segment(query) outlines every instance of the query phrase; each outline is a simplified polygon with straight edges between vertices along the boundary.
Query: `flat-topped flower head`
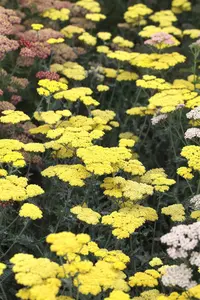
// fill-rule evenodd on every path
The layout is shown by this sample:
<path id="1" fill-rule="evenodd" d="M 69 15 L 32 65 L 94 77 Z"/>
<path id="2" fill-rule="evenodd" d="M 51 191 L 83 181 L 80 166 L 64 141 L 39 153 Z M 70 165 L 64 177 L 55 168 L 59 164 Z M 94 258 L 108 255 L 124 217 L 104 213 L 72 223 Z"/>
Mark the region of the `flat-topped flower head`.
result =
<path id="1" fill-rule="evenodd" d="M 34 24 L 31 24 L 32 29 L 36 31 L 37 31 L 41 30 L 44 26 L 43 24 L 36 23 L 32 23 Z"/>

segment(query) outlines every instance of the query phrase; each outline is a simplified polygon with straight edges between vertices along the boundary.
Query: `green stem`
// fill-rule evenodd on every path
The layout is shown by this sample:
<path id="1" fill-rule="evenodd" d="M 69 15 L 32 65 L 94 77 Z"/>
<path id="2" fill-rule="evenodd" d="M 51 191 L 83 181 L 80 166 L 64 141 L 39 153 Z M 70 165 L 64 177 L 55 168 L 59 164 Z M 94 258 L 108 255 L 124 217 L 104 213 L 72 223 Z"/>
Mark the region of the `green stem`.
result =
<path id="1" fill-rule="evenodd" d="M 28 225 L 30 222 L 30 220 L 26 221 L 25 225 L 21 231 L 16 237 L 14 240 L 13 244 L 9 247 L 9 248 L 0 258 L 0 260 L 4 257 L 6 256 L 16 243 L 17 241 L 21 236 L 26 229 Z"/>
<path id="2" fill-rule="evenodd" d="M 7 297 L 4 289 L 2 283 L 0 283 L 0 288 L 2 292 L 3 298 L 2 300 L 5 299 L 3 300 L 8 300 L 8 298 Z"/>

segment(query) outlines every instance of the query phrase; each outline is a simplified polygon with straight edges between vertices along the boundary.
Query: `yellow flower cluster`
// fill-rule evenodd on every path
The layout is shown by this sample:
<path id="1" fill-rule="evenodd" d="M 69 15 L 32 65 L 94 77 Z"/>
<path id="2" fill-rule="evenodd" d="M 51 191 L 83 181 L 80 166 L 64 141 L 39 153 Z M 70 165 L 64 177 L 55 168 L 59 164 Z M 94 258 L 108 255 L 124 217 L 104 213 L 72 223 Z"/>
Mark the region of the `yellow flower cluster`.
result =
<path id="1" fill-rule="evenodd" d="M 104 300 L 130 300 L 130 298 L 129 294 L 125 293 L 122 291 L 115 290 L 111 292 L 109 296 L 109 297 L 104 298 Z"/>
<path id="2" fill-rule="evenodd" d="M 116 36 L 112 41 L 112 42 L 122 48 L 132 48 L 134 47 L 134 43 L 128 40 L 123 38 L 124 37 L 118 36 Z"/>
<path id="3" fill-rule="evenodd" d="M 142 183 L 139 183 L 135 181 L 127 180 L 122 177 L 117 176 L 115 177 L 109 177 L 105 178 L 103 184 L 101 184 L 101 188 L 105 189 L 104 194 L 115 198 L 123 198 L 123 201 L 119 203 L 123 203 L 124 199 L 136 202 L 137 202 L 142 200 L 149 195 L 153 195 L 153 186 Z"/>
<path id="4" fill-rule="evenodd" d="M 108 91 L 109 90 L 109 86 L 105 85 L 98 85 L 97 88 L 98 91 L 101 92 Z"/>
<path id="5" fill-rule="evenodd" d="M 127 11 L 125 12 L 124 17 L 125 21 L 129 24 L 134 25 L 142 25 L 144 24 L 143 20 L 145 16 L 150 15 L 153 11 L 145 5 L 143 4 L 135 4 L 137 5 L 129 6 Z"/>
<path id="6" fill-rule="evenodd" d="M 85 32 L 81 34 L 78 39 L 86 44 L 90 46 L 95 46 L 97 42 L 97 38 L 87 32 Z"/>
<path id="7" fill-rule="evenodd" d="M 185 210 L 183 205 L 181 204 L 172 204 L 174 205 L 170 205 L 166 207 L 162 208 L 161 213 L 165 215 L 169 215 L 170 216 L 172 221 L 179 222 L 181 222 L 185 220 Z"/>
<path id="8" fill-rule="evenodd" d="M 156 111 L 155 109 L 150 109 L 149 106 L 137 106 L 139 107 L 134 107 L 130 109 L 129 109 L 125 112 L 129 115 L 137 115 L 141 116 L 150 115 L 154 115 Z"/>
<path id="9" fill-rule="evenodd" d="M 27 178 L 23 177 L 19 177 L 15 175 L 9 175 L 11 176 L 7 176 L 4 178 L 0 178 L 0 191 L 1 189 L 0 197 L 0 201 L 16 201 L 18 202 L 26 200 L 26 199 L 34 197 L 40 195 L 44 193 L 44 191 L 40 186 L 33 184 L 28 185 L 28 181 Z"/>
<path id="10" fill-rule="evenodd" d="M 148 89 L 166 90 L 171 89 L 172 85 L 164 80 L 164 79 L 156 77 L 157 76 L 151 75 L 145 75 L 141 78 L 143 79 L 139 79 L 136 81 L 136 85 L 143 88 Z"/>
<path id="11" fill-rule="evenodd" d="M 84 180 L 90 176 L 90 174 L 83 165 L 79 164 L 75 164 L 77 165 L 61 165 L 51 166 L 44 170 L 41 174 L 45 177 L 51 178 L 52 177 L 57 177 L 61 180 L 65 182 L 67 182 L 72 186 L 84 186 Z"/>
<path id="12" fill-rule="evenodd" d="M 187 159 L 189 168 L 193 169 L 195 171 L 200 171 L 200 146 L 199 146 L 194 145 L 184 146 L 181 152 L 181 156 Z"/>
<path id="13" fill-rule="evenodd" d="M 156 53 L 146 54 L 134 53 L 134 55 L 129 54 L 129 57 L 127 57 L 127 60 L 129 60 L 131 65 L 139 67 L 151 69 L 156 70 L 166 70 L 170 68 L 171 67 L 173 67 L 179 63 L 181 63 L 185 62 L 186 58 L 186 57 L 182 55 L 177 52 L 173 52 L 171 53 L 166 53 L 160 54 Z"/>
<path id="14" fill-rule="evenodd" d="M 109 174 L 117 172 L 118 170 L 122 168 L 125 161 L 131 158 L 131 151 L 123 147 L 110 147 L 110 148 L 94 145 L 96 146 L 92 146 L 85 148 L 81 148 L 77 150 L 77 156 L 82 159 L 82 160 L 86 166 L 86 169 L 91 172 L 97 175 Z"/>
<path id="15" fill-rule="evenodd" d="M 23 156 L 19 151 L 20 150 L 23 148 L 24 144 L 21 142 L 17 140 L 7 139 L 1 139 L 0 142 L 0 163 L 12 164 L 13 166 L 17 168 L 19 167 L 23 167 L 27 164 L 26 163 Z"/>
<path id="16" fill-rule="evenodd" d="M 67 90 L 68 87 L 67 84 L 53 80 L 45 79 L 41 79 L 40 81 L 39 79 L 38 85 L 41 87 L 37 88 L 37 90 L 38 94 L 42 96 L 46 96 L 47 97 L 56 92 L 60 91 Z"/>
<path id="17" fill-rule="evenodd" d="M 200 35 L 200 30 L 198 29 L 187 29 L 183 31 L 183 35 L 189 36 L 190 38 L 195 39 L 199 37 Z"/>
<path id="18" fill-rule="evenodd" d="M 0 263 L 0 277 L 2 275 L 7 266 L 3 263 Z"/>
<path id="19" fill-rule="evenodd" d="M 69 61 L 62 64 L 63 65 L 57 63 L 50 66 L 50 70 L 53 72 L 58 72 L 61 74 L 66 76 L 67 78 L 72 79 L 79 81 L 80 81 L 84 80 L 87 76 L 85 69 L 79 64 L 75 62 L 71 62 Z M 66 90 L 68 88 L 66 88 L 62 90 Z"/>
<path id="20" fill-rule="evenodd" d="M 112 35 L 111 34 L 110 32 L 98 32 L 97 35 L 97 37 L 104 41 L 110 40 Z"/>
<path id="21" fill-rule="evenodd" d="M 168 191 L 170 186 L 175 184 L 176 183 L 175 180 L 167 178 L 167 174 L 165 173 L 164 169 L 160 168 L 156 168 L 158 169 L 153 169 L 148 171 L 142 176 L 141 177 L 141 182 L 150 185 L 154 186 L 155 191 L 163 192 Z"/>
<path id="22" fill-rule="evenodd" d="M 121 82 L 122 81 L 133 81 L 137 80 L 139 76 L 138 75 L 137 73 L 133 72 L 131 72 L 120 69 L 117 76 L 116 75 L 116 80 Z"/>
<path id="23" fill-rule="evenodd" d="M 45 10 L 42 14 L 42 15 L 44 18 L 48 18 L 54 21 L 58 20 L 63 21 L 67 21 L 69 18 L 70 10 L 66 8 L 63 8 L 59 10 L 54 8 L 50 8 L 52 9 Z"/>
<path id="24" fill-rule="evenodd" d="M 75 36 L 76 35 L 83 34 L 81 33 L 85 32 L 85 29 L 74 25 L 69 25 L 65 27 L 64 26 L 61 30 L 61 33 L 64 34 L 65 37 L 70 39 L 71 38 Z"/>
<path id="25" fill-rule="evenodd" d="M 32 29 L 36 31 L 38 31 L 44 27 L 44 25 L 42 24 L 32 23 L 34 24 L 31 24 Z"/>
<path id="26" fill-rule="evenodd" d="M 107 17 L 103 14 L 97 13 L 87 13 L 85 16 L 86 19 L 89 20 L 93 21 L 94 22 L 100 22 L 101 20 L 105 20 L 106 18 Z"/>
<path id="27" fill-rule="evenodd" d="M 66 91 L 60 92 L 54 94 L 54 98 L 57 100 L 63 99 L 68 100 L 72 102 L 75 102 L 82 98 L 80 97 L 88 96 L 92 94 L 92 90 L 90 88 L 84 87 L 79 87 L 75 88 L 72 88 Z"/>
<path id="28" fill-rule="evenodd" d="M 13 271 L 15 274 L 15 278 L 18 284 L 26 286 L 28 288 L 23 288 L 18 291 L 17 296 L 23 299 L 29 299 L 31 300 L 35 299 L 39 299 L 39 295 L 43 294 L 50 299 L 56 299 L 54 298 L 57 294 L 61 285 L 60 280 L 56 278 L 59 271 L 59 265 L 56 263 L 51 261 L 47 258 L 34 258 L 33 255 L 21 253 L 17 253 L 9 260 L 13 265 Z"/>
<path id="29" fill-rule="evenodd" d="M 74 207 L 69 210 L 74 214 L 77 215 L 77 218 L 82 221 L 87 222 L 85 223 L 90 224 L 94 225 L 99 223 L 99 219 L 101 218 L 101 215 L 98 213 L 89 208 L 85 207 L 77 206 Z"/>
<path id="30" fill-rule="evenodd" d="M 64 117 L 69 117 L 71 116 L 71 112 L 68 110 L 59 110 L 55 111 L 49 110 L 46 112 L 38 112 L 38 111 L 34 113 L 34 117 L 37 121 L 41 121 L 51 125 L 55 124 L 59 121 Z"/>
<path id="31" fill-rule="evenodd" d="M 138 272 L 133 276 L 129 277 L 129 285 L 132 287 L 138 286 L 141 287 L 154 287 L 158 285 L 158 278 L 162 277 L 161 276 L 161 275 L 158 271 L 149 269 L 144 272 Z"/>
<path id="32" fill-rule="evenodd" d="M 0 123 L 9 123 L 16 124 L 22 122 L 24 122 L 30 120 L 30 117 L 23 112 L 21 111 L 7 110 L 3 110 L 5 111 L 2 111 L 3 116 L 0 117 Z"/>
<path id="33" fill-rule="evenodd" d="M 100 13 L 101 10 L 99 2 L 94 0 L 81 0 L 76 2 L 76 6 L 79 6 L 92 13 Z"/>
<path id="34" fill-rule="evenodd" d="M 131 208 L 125 207 L 126 208 L 122 208 L 118 211 L 115 211 L 109 215 L 105 216 L 102 217 L 102 224 L 107 225 L 109 225 L 113 227 L 112 234 L 118 238 L 116 239 L 122 239 L 127 238 L 133 233 L 147 221 L 156 221 L 158 218 L 157 214 L 155 210 L 149 207 L 146 207 L 138 205 L 132 205 L 132 207 Z"/>
<path id="35" fill-rule="evenodd" d="M 190 179 L 189 180 L 193 178 L 194 176 L 192 173 L 192 168 L 185 167 L 181 167 L 177 169 L 177 174 L 186 179 Z"/>
<path id="36" fill-rule="evenodd" d="M 175 35 L 176 36 L 180 38 L 181 38 L 183 34 L 181 29 L 178 28 L 174 26 L 170 26 L 164 27 L 163 28 L 152 25 L 147 25 L 149 26 L 145 26 L 139 33 L 139 37 L 140 36 L 144 38 L 148 38 L 152 37 L 153 34 L 162 32 Z M 165 19 L 168 19 L 168 15 L 167 18 Z M 160 21 L 161 23 L 161 20 Z"/>
<path id="37" fill-rule="evenodd" d="M 62 38 L 54 39 L 56 38 L 51 38 L 47 40 L 47 43 L 52 44 L 57 44 L 65 42 L 64 41 L 64 39 Z"/>
<path id="38" fill-rule="evenodd" d="M 191 218 L 193 219 L 197 219 L 195 220 L 200 221 L 200 210 L 195 210 L 197 211 L 193 211 L 191 214 Z"/>
<path id="39" fill-rule="evenodd" d="M 162 113 L 166 113 L 171 112 L 177 109 L 177 106 L 181 105 L 185 105 L 188 108 L 193 108 L 199 105 L 200 105 L 200 97 L 197 93 L 190 90 L 186 88 L 181 89 L 177 88 L 173 88 L 171 89 L 165 90 L 157 93 L 149 99 L 149 108 L 152 109 L 160 108 L 160 112 Z"/>
<path id="40" fill-rule="evenodd" d="M 161 259 L 157 257 L 154 257 L 149 263 L 150 266 L 152 267 L 159 266 L 163 265 L 163 263 Z"/>
<path id="41" fill-rule="evenodd" d="M 148 18 L 151 20 L 155 23 L 159 23 L 159 27 L 163 28 L 167 27 L 172 26 L 172 23 L 177 21 L 177 18 L 174 13 L 170 10 L 163 10 L 156 12 Z"/>
<path id="42" fill-rule="evenodd" d="M 175 14 L 179 14 L 185 11 L 190 11 L 191 9 L 191 2 L 187 0 L 173 0 L 172 3 L 172 10 Z"/>
<path id="43" fill-rule="evenodd" d="M 70 232 L 62 232 L 55 234 L 53 233 L 48 235 L 46 239 L 47 243 L 51 244 L 50 248 L 52 252 L 57 252 L 55 253 L 59 256 L 66 256 L 74 254 L 84 254 L 84 248 L 83 246 L 90 242 L 90 236 L 86 234 L 78 234 L 76 235 Z M 86 252 L 86 256 L 88 254 L 87 250 Z"/>
<path id="44" fill-rule="evenodd" d="M 39 207 L 33 204 L 30 203 L 26 203 L 22 205 L 20 211 L 19 210 L 19 215 L 20 217 L 24 217 L 27 218 L 27 217 L 33 220 L 40 219 L 42 218 L 42 212 Z"/>

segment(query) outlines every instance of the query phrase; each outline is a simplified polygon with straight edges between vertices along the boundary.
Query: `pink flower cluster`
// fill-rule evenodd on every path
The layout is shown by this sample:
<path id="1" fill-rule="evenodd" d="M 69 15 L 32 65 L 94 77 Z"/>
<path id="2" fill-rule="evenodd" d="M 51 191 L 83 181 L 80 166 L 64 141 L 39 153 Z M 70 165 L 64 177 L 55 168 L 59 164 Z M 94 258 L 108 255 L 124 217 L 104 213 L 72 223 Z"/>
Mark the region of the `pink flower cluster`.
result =
<path id="1" fill-rule="evenodd" d="M 19 95 L 12 95 L 11 99 L 11 103 L 16 106 L 18 103 L 22 101 L 22 97 Z"/>
<path id="2" fill-rule="evenodd" d="M 20 32 L 17 34 L 16 34 L 20 40 L 20 41 L 23 45 L 23 42 L 36 42 L 40 41 L 41 42 L 45 42 L 51 38 L 56 38 L 54 39 L 62 38 L 65 36 L 61 33 L 50 28 L 44 28 L 39 31 L 39 33 L 33 30 L 29 30 L 24 32 Z"/>
<path id="3" fill-rule="evenodd" d="M 49 9 L 54 8 L 58 9 L 67 8 L 71 8 L 73 4 L 68 1 L 50 0 L 45 0 L 47 1 L 41 0 L 19 0 L 20 5 L 23 7 L 27 7 L 30 9 L 34 9 L 34 7 L 37 7 L 37 10 L 40 12 L 42 12 Z"/>
<path id="4" fill-rule="evenodd" d="M 10 40 L 10 39 L 3 35 L 0 35 L 0 59 L 2 59 L 7 52 L 13 51 L 17 49 L 18 49 L 19 45 L 19 43 L 18 42 L 14 40 Z"/>
<path id="5" fill-rule="evenodd" d="M 44 71 L 40 71 L 36 73 L 36 78 L 43 79 L 56 80 L 58 81 L 60 77 L 59 74 L 55 73 L 57 72 Z"/>
<path id="6" fill-rule="evenodd" d="M 174 43 L 173 36 L 164 32 L 159 32 L 154 34 L 150 37 L 152 38 L 147 40 L 144 42 L 144 44 L 151 45 L 165 44 L 166 45 L 174 45 Z"/>
<path id="7" fill-rule="evenodd" d="M 20 54 L 20 56 L 25 57 L 33 58 L 37 57 L 42 59 L 46 59 L 50 54 L 51 52 L 51 48 L 49 44 L 44 42 L 43 43 L 39 42 L 31 42 L 27 48 L 27 46 L 21 49 Z"/>
<path id="8" fill-rule="evenodd" d="M 0 34 L 3 35 L 8 35 L 13 34 L 15 30 L 15 26 L 21 23 L 21 19 L 14 10 L 10 9 L 5 9 L 4 7 L 0 6 Z"/>

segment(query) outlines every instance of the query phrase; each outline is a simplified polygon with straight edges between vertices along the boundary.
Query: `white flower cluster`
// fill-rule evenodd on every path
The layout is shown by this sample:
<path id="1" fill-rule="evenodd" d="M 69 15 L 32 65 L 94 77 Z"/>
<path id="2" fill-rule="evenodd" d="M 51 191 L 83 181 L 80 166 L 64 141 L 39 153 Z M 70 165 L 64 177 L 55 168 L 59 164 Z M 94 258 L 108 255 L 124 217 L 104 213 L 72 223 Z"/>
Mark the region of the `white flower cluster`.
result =
<path id="1" fill-rule="evenodd" d="M 171 266 L 167 268 L 165 273 L 162 277 L 162 283 L 166 286 L 175 286 L 183 288 L 190 288 L 198 284 L 194 281 L 192 281 L 192 270 L 185 265 L 186 264 L 182 264 L 178 266 L 178 265 Z"/>
<path id="2" fill-rule="evenodd" d="M 152 125 L 156 125 L 157 124 L 161 121 L 167 119 L 167 114 L 159 114 L 161 115 L 154 116 L 151 120 Z"/>
<path id="3" fill-rule="evenodd" d="M 200 119 L 200 106 L 196 107 L 196 108 L 192 110 L 188 113 L 186 115 L 188 119 L 194 119 L 195 120 Z"/>
<path id="4" fill-rule="evenodd" d="M 200 240 L 200 222 L 195 222 L 195 223 L 188 225 L 180 225 L 172 227 L 171 231 L 167 234 L 161 237 L 161 242 L 166 244 L 170 247 L 167 250 L 167 251 L 170 257 L 174 259 L 181 258 L 187 258 L 189 253 L 189 251 L 193 250 L 198 244 Z"/>
<path id="5" fill-rule="evenodd" d="M 200 210 L 200 194 L 196 195 L 194 197 L 190 199 L 190 203 L 193 209 L 196 210 Z"/>
<path id="6" fill-rule="evenodd" d="M 185 133 L 185 139 L 191 139 L 196 138 L 194 137 L 200 138 L 200 129 L 198 128 L 189 128 Z"/>

